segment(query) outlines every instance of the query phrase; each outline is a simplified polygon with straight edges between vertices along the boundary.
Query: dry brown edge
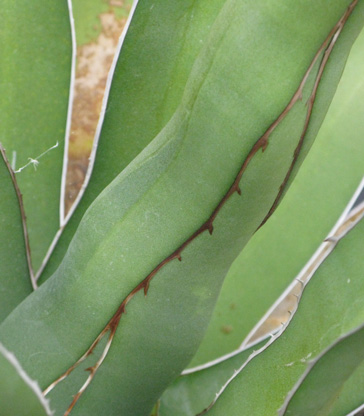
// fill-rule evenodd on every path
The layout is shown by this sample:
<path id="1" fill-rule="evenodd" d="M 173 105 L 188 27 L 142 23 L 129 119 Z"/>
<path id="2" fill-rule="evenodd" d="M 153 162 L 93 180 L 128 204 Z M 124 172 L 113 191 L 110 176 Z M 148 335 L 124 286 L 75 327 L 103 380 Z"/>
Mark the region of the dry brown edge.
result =
<path id="1" fill-rule="evenodd" d="M 59 382 L 63 380 L 82 362 L 90 355 L 103 337 L 110 331 L 107 343 L 100 358 L 95 365 L 87 369 L 90 373 L 86 381 L 75 396 L 70 405 L 63 416 L 68 416 L 79 399 L 90 383 L 107 355 L 111 345 L 122 315 L 126 312 L 125 308 L 134 295 L 143 289 L 146 297 L 148 291 L 150 282 L 157 273 L 167 264 L 173 260 L 177 259 L 182 262 L 182 252 L 189 244 L 201 234 L 206 231 L 213 234 L 213 223 L 218 214 L 223 206 L 236 191 L 241 196 L 239 184 L 242 177 L 251 160 L 260 149 L 264 152 L 268 144 L 270 136 L 277 126 L 281 123 L 297 101 L 301 100 L 303 89 L 314 66 L 321 54 L 325 51 L 314 85 L 313 90 L 307 103 L 308 107 L 303 130 L 298 145 L 294 151 L 293 160 L 281 185 L 277 196 L 271 208 L 259 227 L 260 228 L 272 214 L 277 206 L 298 157 L 303 144 L 309 123 L 318 87 L 326 64 L 336 42 L 345 24 L 358 2 L 358 0 L 354 0 L 340 19 L 330 32 L 316 53 L 304 75 L 300 84 L 290 101 L 282 112 L 257 141 L 252 148 L 243 163 L 232 185 L 220 201 L 206 222 L 196 231 L 181 245 L 173 252 L 155 267 L 124 299 L 114 314 L 89 348 L 68 370 L 59 377 L 44 390 L 44 395 L 48 394 Z"/>

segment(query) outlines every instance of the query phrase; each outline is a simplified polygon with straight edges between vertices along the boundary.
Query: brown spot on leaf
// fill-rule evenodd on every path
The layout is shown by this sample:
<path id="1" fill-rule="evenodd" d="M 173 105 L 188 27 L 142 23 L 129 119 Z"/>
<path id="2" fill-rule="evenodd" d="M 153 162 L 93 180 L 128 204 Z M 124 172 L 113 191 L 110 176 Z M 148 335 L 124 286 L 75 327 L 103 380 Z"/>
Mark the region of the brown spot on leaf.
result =
<path id="1" fill-rule="evenodd" d="M 225 325 L 221 327 L 221 331 L 225 334 L 229 334 L 233 331 L 233 327 L 230 325 Z"/>
<path id="2" fill-rule="evenodd" d="M 65 208 L 66 214 L 75 200 L 84 180 L 94 137 L 100 113 L 108 73 L 110 69 L 120 36 L 126 22 L 126 17 L 117 18 L 113 11 L 100 14 L 99 18 L 101 23 L 102 30 L 96 41 L 78 47 L 77 52 L 76 75 L 69 147 L 69 161 L 66 180 L 66 189 Z M 130 6 L 121 1 L 113 1 L 111 6 L 123 8 L 129 11 Z"/>

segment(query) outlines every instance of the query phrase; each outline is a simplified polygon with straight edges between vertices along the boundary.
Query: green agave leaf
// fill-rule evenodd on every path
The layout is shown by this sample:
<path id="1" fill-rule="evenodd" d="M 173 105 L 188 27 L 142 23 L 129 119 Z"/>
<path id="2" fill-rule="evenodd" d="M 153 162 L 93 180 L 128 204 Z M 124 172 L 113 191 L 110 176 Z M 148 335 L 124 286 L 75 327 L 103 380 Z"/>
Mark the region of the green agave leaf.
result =
<path id="1" fill-rule="evenodd" d="M 49 392 L 58 415 L 72 410 L 72 414 L 149 415 L 154 404 L 168 384 L 173 381 L 192 358 L 203 336 L 224 277 L 231 263 L 274 206 L 294 166 L 299 164 L 316 134 L 333 94 L 341 72 L 340 67 L 363 22 L 363 2 L 348 10 L 349 1 L 336 0 L 328 10 L 325 1 L 315 3 L 315 19 L 312 18 L 312 5 L 293 3 L 289 9 L 285 3 L 269 5 L 262 1 L 244 2 L 232 0 L 225 3 L 193 68 L 180 106 L 166 126 L 152 142 L 97 198 L 86 213 L 63 261 L 51 279 L 19 306 L 0 327 L 0 338 L 5 345 L 15 351 L 25 369 Z M 77 363 L 91 359 L 90 374 L 83 386 L 67 376 Z M 296 36 L 292 36 L 292 27 L 281 24 L 289 21 L 293 14 L 301 17 L 295 25 Z M 322 56 L 326 47 L 337 46 L 328 63 Z M 312 114 L 308 99 L 312 101 L 320 78 L 320 87 Z M 101 339 L 105 344 L 99 353 L 95 346 Z M 72 391 L 74 399 L 63 390 Z M 323 68 L 326 76 L 319 78 Z"/>
<path id="2" fill-rule="evenodd" d="M 26 0 L 17 1 L 5 0 L 2 3 L 2 22 L 0 30 L 1 46 L 1 69 L 0 94 L 2 98 L 0 106 L 0 140 L 6 150 L 16 175 L 23 196 L 32 251 L 32 262 L 35 269 L 39 266 L 59 226 L 59 207 L 64 138 L 65 134 L 71 69 L 71 32 L 67 0 L 51 2 L 40 0 L 34 8 L 34 3 Z"/>
<path id="3" fill-rule="evenodd" d="M 363 143 L 364 121 L 364 75 L 364 31 L 362 31 L 352 48 L 342 77 L 327 115 L 315 141 L 296 178 L 281 204 L 267 224 L 256 233 L 233 264 L 225 280 L 214 312 L 204 339 L 190 366 L 195 366 L 213 359 L 237 348 L 255 325 L 298 273 L 327 234 L 347 203 L 353 190 L 360 181 L 363 175 L 364 148 Z M 280 322 L 271 322 L 271 326 L 280 325 Z"/>
<path id="4" fill-rule="evenodd" d="M 194 416 L 204 410 L 211 402 L 214 398 L 216 394 L 230 377 L 233 372 L 241 366 L 255 350 L 260 348 L 267 342 L 265 341 L 254 346 L 235 353 L 230 357 L 223 357 L 215 363 L 212 363 L 204 368 L 199 369 L 192 372 L 187 372 L 181 376 L 174 382 L 173 382 L 163 394 L 160 400 L 158 416 Z"/>
<path id="5" fill-rule="evenodd" d="M 333 416 L 332 408 L 341 392 L 346 382 L 354 372 L 364 361 L 364 333 L 363 324 L 360 327 L 341 337 L 325 351 L 309 363 L 308 367 L 301 379 L 290 393 L 286 400 L 284 407 L 280 410 L 280 415 L 318 415 L 322 416 L 327 415 Z M 350 407 L 340 414 L 347 414 L 354 407 L 352 402 Z"/>
<path id="6" fill-rule="evenodd" d="M 331 244 L 337 244 L 333 251 L 319 267 L 304 292 L 299 307 L 287 329 L 267 348 L 248 363 L 238 376 L 234 377 L 207 414 L 218 415 L 223 413 L 231 415 L 275 415 L 283 404 L 285 398 L 305 373 L 308 361 L 314 357 L 319 357 L 339 338 L 364 322 L 364 311 L 361 305 L 364 291 L 363 279 L 364 261 L 362 254 L 364 249 L 364 223 L 362 219 L 348 234 L 340 229 L 336 235 L 339 240 L 328 240 L 323 246 L 323 252 Z M 332 384 L 323 386 L 322 400 L 326 394 L 327 403 L 334 387 L 334 381 Z M 357 214 L 356 221 L 364 217 L 364 205 L 362 204 Z M 328 408 L 323 413 L 315 412 L 291 413 L 317 415 L 330 414 Z M 354 214 L 350 214 L 346 222 L 354 224 Z M 315 402 L 316 392 L 314 397 L 305 397 L 306 402 Z M 344 371 L 341 376 L 337 374 L 337 380 L 345 376 Z"/>
<path id="7" fill-rule="evenodd" d="M 48 403 L 44 398 L 37 384 L 32 380 L 28 376 L 21 367 L 14 355 L 9 352 L 0 344 L 0 407 L 2 416 L 48 416 L 52 415 Z"/>
<path id="8" fill-rule="evenodd" d="M 132 20 L 124 42 L 122 37 L 119 47 L 120 56 L 112 71 L 112 84 L 106 107 L 102 111 L 100 126 L 101 130 L 96 132 L 94 152 L 97 145 L 97 156 L 90 181 L 80 203 L 74 213 L 70 212 L 72 216 L 41 276 L 41 281 L 45 280 L 56 270 L 64 256 L 82 217 L 89 206 L 100 193 L 151 141 L 162 129 L 172 116 L 179 104 L 193 64 L 204 43 L 225 0 L 206 0 L 160 1 L 145 0 L 134 2 L 135 11 L 131 11 Z M 76 0 L 75 5 L 77 32 L 81 31 L 81 43 L 84 36 L 84 24 L 89 20 L 90 12 L 94 17 L 95 9 L 89 7 L 89 1 L 85 7 L 82 1 Z M 85 16 L 84 8 L 88 9 Z M 95 153 L 90 158 L 95 159 Z"/>
<path id="9" fill-rule="evenodd" d="M 14 177 L 7 161 L 5 153 L 0 143 L 0 187 L 1 191 L 0 202 L 0 303 L 0 322 L 31 292 L 32 288 L 30 275 L 28 267 L 22 220 L 22 215 L 19 202 L 20 194 L 16 192 L 13 181 Z"/>

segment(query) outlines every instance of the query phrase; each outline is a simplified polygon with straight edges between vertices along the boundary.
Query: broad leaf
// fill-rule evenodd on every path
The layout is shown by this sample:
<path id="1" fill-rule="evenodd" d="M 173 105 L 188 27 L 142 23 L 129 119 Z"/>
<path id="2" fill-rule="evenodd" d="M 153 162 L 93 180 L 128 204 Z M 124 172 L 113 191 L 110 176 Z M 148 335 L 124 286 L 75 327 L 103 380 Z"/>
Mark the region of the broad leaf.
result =
<path id="1" fill-rule="evenodd" d="M 160 3 L 151 5 L 149 1 L 141 2 L 138 6 L 128 35 L 123 48 L 115 74 L 104 127 L 101 135 L 94 173 L 85 195 L 80 205 L 60 241 L 43 278 L 47 277 L 55 270 L 63 256 L 83 214 L 89 205 L 101 191 L 155 136 L 164 126 L 177 107 L 193 62 L 202 45 L 201 41 L 205 38 L 223 2 L 223 1 L 192 1 Z M 169 30 L 158 31 L 154 28 L 161 22 L 168 26 Z M 198 24 L 191 25 L 190 19 L 196 19 Z"/>
<path id="2" fill-rule="evenodd" d="M 180 105 L 168 124 L 144 151 L 103 191 L 86 212 L 63 261 L 51 279 L 17 308 L 0 327 L 0 336 L 6 346 L 15 351 L 25 369 L 49 392 L 58 414 L 63 414 L 67 408 L 74 414 L 149 415 L 154 404 L 165 388 L 189 362 L 199 345 L 227 270 L 246 242 L 267 217 L 314 139 L 336 87 L 344 59 L 362 24 L 362 3 L 348 10 L 349 1 L 336 0 L 328 10 L 324 1 L 315 3 L 315 20 L 310 6 L 294 2 L 289 9 L 285 3 L 267 5 L 265 1 L 245 2 L 230 0 L 223 7 L 193 67 Z M 71 369 L 82 355 L 99 363 L 90 367 L 91 374 L 84 386 L 69 377 L 55 385 L 67 368 Z M 106 344 L 103 356 L 100 352 L 90 355 L 100 337 Z M 293 36 L 289 23 L 293 13 L 301 17 L 295 24 L 297 36 Z M 328 62 L 322 57 L 326 48 L 333 51 Z M 308 99 L 316 106 L 306 105 Z M 321 79 L 322 69 L 326 76 Z"/>
<path id="3" fill-rule="evenodd" d="M 6 416 L 50 416 L 52 413 L 47 402 L 44 398 L 36 382 L 30 379 L 21 367 L 14 355 L 10 353 L 0 344 L 0 403 L 1 415 Z"/>
<path id="4" fill-rule="evenodd" d="M 363 137 L 364 131 L 364 57 L 364 32 L 363 30 L 353 46 L 333 101 L 313 146 L 282 203 L 267 224 L 256 233 L 233 264 L 226 278 L 204 340 L 190 365 L 194 366 L 216 358 L 237 348 L 258 321 L 298 273 L 327 234 L 345 207 L 354 189 L 359 183 L 364 173 L 363 167 L 364 153 Z M 280 325 L 280 321 L 270 321 L 271 329 Z"/>
<path id="5" fill-rule="evenodd" d="M 24 0 L 16 1 L 4 0 L 1 5 L 2 21 L 0 31 L 1 49 L 0 114 L 0 141 L 6 149 L 8 156 L 15 171 L 20 170 L 16 175 L 23 196 L 32 251 L 32 260 L 34 269 L 38 268 L 59 226 L 59 208 L 61 177 L 63 158 L 63 147 L 66 125 L 71 69 L 71 34 L 67 0 L 52 1 L 38 0 L 35 8 L 34 2 Z"/>
<path id="6" fill-rule="evenodd" d="M 6 155 L 1 147 L 0 162 L 0 187 L 1 191 L 0 195 L 0 322 L 30 293 L 32 289 L 30 272 L 28 268 L 25 243 L 19 197 L 14 186 L 11 169 L 7 162 Z"/>
<path id="7" fill-rule="evenodd" d="M 144 148 L 161 131 L 173 114 L 179 104 L 192 66 L 211 29 L 213 23 L 225 0 L 208 0 L 158 1 L 144 0 L 138 2 L 131 24 L 120 53 L 113 77 L 109 99 L 101 117 L 105 117 L 101 133 L 97 131 L 95 147 L 98 143 L 97 155 L 91 178 L 85 193 L 78 207 L 71 218 L 48 264 L 41 277 L 42 282 L 55 271 L 63 257 L 85 211 L 100 193 Z M 77 33 L 81 32 L 81 42 L 91 35 L 87 21 L 94 18 L 94 7 L 84 6 L 82 0 L 76 0 L 75 7 Z M 88 9 L 85 16 L 83 12 L 84 7 Z"/>

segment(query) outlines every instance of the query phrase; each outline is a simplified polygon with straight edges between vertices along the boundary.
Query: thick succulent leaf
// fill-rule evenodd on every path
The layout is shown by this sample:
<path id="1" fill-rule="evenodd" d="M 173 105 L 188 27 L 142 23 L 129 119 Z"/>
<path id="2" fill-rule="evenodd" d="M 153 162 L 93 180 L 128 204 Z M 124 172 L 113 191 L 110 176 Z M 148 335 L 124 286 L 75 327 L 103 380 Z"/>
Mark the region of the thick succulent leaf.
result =
<path id="1" fill-rule="evenodd" d="M 71 69 L 71 32 L 67 0 L 56 1 L 51 4 L 47 1 L 37 1 L 36 8 L 33 2 L 25 0 L 16 1 L 4 0 L 1 5 L 2 21 L 0 30 L 1 46 L 1 69 L 0 94 L 2 98 L 0 106 L 0 140 L 5 148 L 15 171 L 30 163 L 27 167 L 16 174 L 23 197 L 27 218 L 34 269 L 39 266 L 59 226 L 59 208 L 61 177 L 63 158 L 63 147 L 66 125 Z M 39 163 L 30 161 L 38 158 Z"/>
<path id="2" fill-rule="evenodd" d="M 357 373 L 363 368 L 363 350 L 362 345 L 363 331 L 362 326 L 337 340 L 317 357 L 308 362 L 308 366 L 301 379 L 287 397 L 286 402 L 294 393 L 300 397 L 299 408 L 292 402 L 289 406 L 286 414 L 299 415 L 322 415 L 339 416 L 347 413 L 356 405 L 360 404 L 362 399 L 362 383 L 363 377 L 359 378 Z M 241 366 L 253 357 L 249 355 L 254 351 L 255 355 L 260 348 L 264 348 L 268 340 L 263 340 L 261 343 L 247 350 L 221 357 L 213 362 L 203 365 L 192 370 L 188 370 L 166 389 L 159 402 L 160 416 L 180 415 L 185 416 L 194 416 L 198 414 L 210 404 L 222 387 Z M 351 392 L 350 397 L 345 397 L 346 404 L 341 403 L 343 391 L 348 393 L 350 388 Z M 337 345 L 344 340 L 345 345 Z M 359 195 L 357 202 L 362 201 Z M 299 387 L 303 383 L 303 390 Z M 354 373 L 354 378 L 350 376 Z"/>
<path id="3" fill-rule="evenodd" d="M 255 350 L 261 348 L 266 341 L 263 341 L 255 346 L 245 349 L 230 357 L 222 357 L 223 359 L 202 369 L 181 376 L 171 384 L 161 397 L 159 404 L 159 416 L 194 416 L 204 410 L 211 402 L 214 398 L 216 394 L 230 377 L 233 372 L 241 366 Z"/>
<path id="4" fill-rule="evenodd" d="M 104 360 L 99 352 L 90 357 L 88 348 L 103 330 L 111 332 L 105 347 L 106 357 L 96 373 L 97 366 L 91 366 L 90 384 L 73 409 L 71 414 L 149 415 L 154 404 L 165 388 L 189 362 L 201 341 L 224 277 L 232 261 L 266 217 L 285 184 L 302 139 L 306 142 L 300 153 L 300 162 L 316 134 L 338 82 L 344 58 L 362 23 L 362 2 L 348 16 L 348 1 L 336 0 L 328 11 L 325 1 L 315 3 L 315 19 L 312 18 L 312 6 L 294 2 L 289 9 L 285 2 L 268 6 L 264 1 L 244 2 L 232 0 L 225 3 L 194 66 L 185 89 L 182 103 L 168 124 L 152 142 L 97 198 L 86 213 L 63 261 L 52 278 L 17 308 L 0 327 L 0 336 L 5 345 L 15 351 L 25 369 L 45 388 L 78 360 L 86 352 L 87 359 Z M 62 414 L 81 387 L 76 369 L 74 378 L 67 377 L 50 392 L 57 414 Z M 322 67 L 320 58 L 329 42 L 335 48 L 325 67 L 312 115 L 306 102 L 315 93 Z M 295 37 L 289 24 L 293 12 L 301 17 L 295 24 Z M 308 134 L 303 134 L 309 120 Z M 337 33 L 344 21 L 344 30 Z"/>
<path id="5" fill-rule="evenodd" d="M 0 412 L 2 416 L 48 416 L 52 415 L 47 402 L 43 396 L 36 382 L 30 379 L 21 367 L 14 355 L 10 353 L 0 344 Z"/>
<path id="6" fill-rule="evenodd" d="M 287 328 L 270 346 L 252 360 L 248 364 L 227 386 L 208 414 L 215 415 L 228 414 L 233 416 L 242 414 L 257 415 L 275 415 L 284 403 L 284 399 L 294 387 L 306 371 L 308 360 L 318 357 L 339 338 L 363 324 L 364 312 L 362 301 L 364 294 L 364 285 L 363 281 L 364 263 L 363 253 L 364 249 L 364 220 L 362 219 L 350 232 L 342 237 L 332 252 L 320 266 L 312 278 L 304 292 L 297 311 Z M 330 388 L 328 384 L 324 394 L 330 395 Z M 311 398 L 306 397 L 306 401 L 310 402 Z"/>
<path id="7" fill-rule="evenodd" d="M 354 189 L 360 181 L 363 175 L 364 148 L 363 144 L 364 124 L 364 54 L 364 31 L 362 31 L 352 48 L 342 77 L 332 103 L 314 144 L 283 201 L 267 224 L 256 233 L 233 264 L 226 278 L 205 337 L 190 366 L 195 366 L 213 359 L 237 348 L 270 306 L 280 295 L 308 260 L 318 245 L 326 236 L 346 205 Z M 280 326 L 280 321 L 270 320 L 271 327 Z"/>
<path id="8" fill-rule="evenodd" d="M 1 191 L 0 196 L 0 323 L 32 290 L 30 275 L 28 268 L 27 259 L 19 197 L 14 186 L 11 169 L 8 163 L 3 149 L 0 149 L 0 187 Z"/>
<path id="9" fill-rule="evenodd" d="M 332 409 L 348 379 L 364 361 L 364 333 L 363 324 L 360 327 L 340 338 L 318 357 L 310 362 L 302 378 L 290 394 L 280 412 L 281 415 L 287 415 L 303 416 L 308 415 L 335 416 L 339 413 L 333 413 Z M 361 404 L 362 398 L 357 403 L 353 402 L 346 410 L 342 409 L 341 415 L 349 413 L 356 405 Z"/>
<path id="10" fill-rule="evenodd" d="M 113 77 L 107 108 L 102 110 L 105 117 L 101 132 L 96 132 L 97 155 L 92 175 L 81 201 L 61 237 L 41 277 L 42 282 L 55 271 L 63 257 L 85 211 L 99 194 L 140 152 L 162 129 L 171 117 L 180 103 L 186 82 L 196 57 L 204 44 L 214 22 L 225 0 L 206 0 L 160 1 L 144 0 L 135 2 L 136 7 L 131 24 L 121 50 Z M 82 13 L 84 7 L 82 0 L 75 0 L 76 30 L 81 32 L 81 42 L 88 32 L 84 26 L 96 11 L 89 9 L 85 18 Z"/>

